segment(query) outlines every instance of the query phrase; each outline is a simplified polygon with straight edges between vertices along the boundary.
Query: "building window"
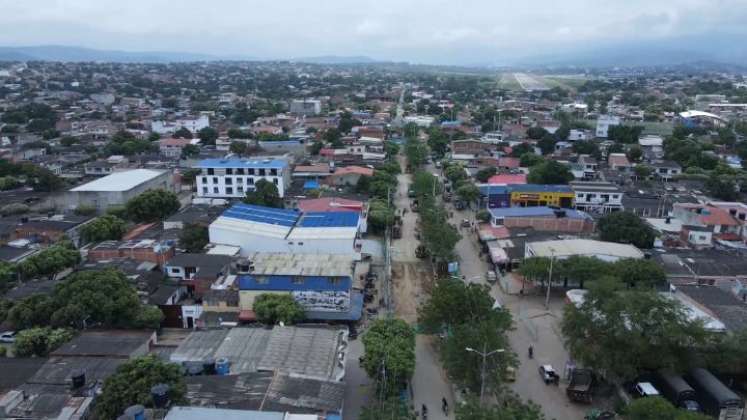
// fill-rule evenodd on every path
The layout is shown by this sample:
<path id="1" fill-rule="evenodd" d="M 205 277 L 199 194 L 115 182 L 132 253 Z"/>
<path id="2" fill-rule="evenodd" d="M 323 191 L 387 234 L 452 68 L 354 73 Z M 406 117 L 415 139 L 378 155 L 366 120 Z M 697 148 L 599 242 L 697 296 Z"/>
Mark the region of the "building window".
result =
<path id="1" fill-rule="evenodd" d="M 208 187 L 203 187 L 203 194 L 208 194 Z"/>
<path id="2" fill-rule="evenodd" d="M 244 193 L 244 187 L 242 186 L 237 186 L 237 193 L 242 194 Z"/>
<path id="3" fill-rule="evenodd" d="M 706 236 L 699 236 L 699 240 L 704 241 L 706 240 Z"/>
<path id="4" fill-rule="evenodd" d="M 248 174 L 251 175 L 255 175 L 255 169 L 253 168 L 249 168 L 248 170 Z"/>
<path id="5" fill-rule="evenodd" d="M 291 280 L 293 285 L 302 285 L 304 282 L 304 280 L 303 276 L 292 276 Z"/>
<path id="6" fill-rule="evenodd" d="M 618 199 L 619 197 L 619 195 L 615 194 L 616 195 L 612 195 L 613 200 L 614 199 Z"/>
<path id="7" fill-rule="evenodd" d="M 278 180 L 277 178 L 273 178 L 273 183 L 276 185 L 278 185 Z"/>
<path id="8" fill-rule="evenodd" d="M 237 168 L 236 173 L 236 174 L 240 175 L 244 175 L 245 173 L 245 172 L 244 168 Z"/>
<path id="9" fill-rule="evenodd" d="M 232 175 L 233 173 L 233 169 L 231 168 L 226 168 L 226 175 Z"/>
<path id="10" fill-rule="evenodd" d="M 245 180 L 241 177 L 237 177 L 236 179 L 236 183 L 239 184 L 243 184 L 243 180 Z"/>
<path id="11" fill-rule="evenodd" d="M 208 182 L 208 178 L 206 177 L 202 177 L 202 182 L 205 184 L 209 183 Z"/>
<path id="12" fill-rule="evenodd" d="M 341 277 L 330 277 L 329 279 L 329 283 L 332 285 L 341 285 L 342 283 L 343 278 Z"/>
<path id="13" fill-rule="evenodd" d="M 231 187 L 226 187 L 226 195 L 233 195 L 233 188 Z"/>
<path id="14" fill-rule="evenodd" d="M 213 177 L 213 184 L 218 184 L 218 177 Z"/>
<path id="15" fill-rule="evenodd" d="M 260 168 L 259 171 L 259 175 L 261 176 L 265 176 L 266 174 L 266 170 L 264 168 Z"/>
<path id="16" fill-rule="evenodd" d="M 277 176 L 278 172 L 277 169 L 271 169 L 270 171 L 270 175 L 275 176 Z"/>
<path id="17" fill-rule="evenodd" d="M 269 282 L 269 278 L 266 276 L 256 276 L 256 282 L 259 284 L 268 284 Z"/>
<path id="18" fill-rule="evenodd" d="M 214 186 L 213 191 L 215 194 L 219 194 L 219 189 L 218 187 L 215 187 Z"/>
<path id="19" fill-rule="evenodd" d="M 212 168 L 208 168 L 207 170 L 207 174 L 210 175 L 214 175 L 214 169 Z"/>
<path id="20" fill-rule="evenodd" d="M 233 179 L 231 178 L 225 178 L 225 184 L 228 185 L 232 185 L 233 181 Z"/>
<path id="21" fill-rule="evenodd" d="M 248 178 L 247 180 L 247 184 L 249 185 L 253 185 L 254 183 L 254 178 Z"/>

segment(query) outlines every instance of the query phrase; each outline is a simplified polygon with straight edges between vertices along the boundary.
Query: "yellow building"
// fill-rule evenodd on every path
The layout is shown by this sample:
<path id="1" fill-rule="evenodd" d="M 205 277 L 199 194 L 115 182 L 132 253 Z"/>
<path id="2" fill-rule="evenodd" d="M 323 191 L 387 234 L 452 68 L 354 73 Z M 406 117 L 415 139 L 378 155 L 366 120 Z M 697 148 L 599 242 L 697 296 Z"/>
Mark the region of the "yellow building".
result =
<path id="1" fill-rule="evenodd" d="M 549 185 L 527 184 L 525 185 L 515 185 L 511 186 L 511 205 L 524 207 L 547 206 L 555 206 L 563 208 L 573 208 L 575 195 L 573 191 L 569 186 L 563 185 Z"/>

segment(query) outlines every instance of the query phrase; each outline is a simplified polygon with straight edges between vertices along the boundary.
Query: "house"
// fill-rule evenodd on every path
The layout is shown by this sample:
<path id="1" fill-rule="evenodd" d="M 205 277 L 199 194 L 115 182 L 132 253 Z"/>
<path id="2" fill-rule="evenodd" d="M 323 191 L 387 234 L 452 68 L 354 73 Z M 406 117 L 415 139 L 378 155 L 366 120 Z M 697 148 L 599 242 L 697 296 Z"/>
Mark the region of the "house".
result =
<path id="1" fill-rule="evenodd" d="M 710 228 L 715 237 L 730 240 L 740 240 L 742 237 L 742 222 L 736 218 L 726 209 L 721 208 L 706 204 L 674 203 L 673 208 L 672 215 L 683 223 L 683 230 L 685 226 L 697 226 Z"/>
<path id="2" fill-rule="evenodd" d="M 694 225 L 683 225 L 679 235 L 682 242 L 696 248 L 709 247 L 713 245 L 713 227 L 700 226 Z"/>
<path id="3" fill-rule="evenodd" d="M 682 173 L 682 168 L 679 164 L 673 161 L 664 160 L 660 161 L 656 161 L 651 163 L 651 167 L 653 168 L 653 174 L 660 179 L 665 181 L 669 181 L 673 178 Z"/>
<path id="4" fill-rule="evenodd" d="M 611 169 L 623 172 L 630 170 L 632 166 L 627 157 L 624 153 L 610 153 L 608 157 L 608 164 Z"/>
<path id="5" fill-rule="evenodd" d="M 223 255 L 202 254 L 188 253 L 181 253 L 173 256 L 164 266 L 164 271 L 167 276 L 178 281 L 180 286 L 185 286 L 188 296 L 200 297 L 211 288 L 212 284 L 221 278 L 229 274 L 230 265 L 233 259 L 232 257 Z"/>
<path id="6" fill-rule="evenodd" d="M 493 185 L 508 185 L 527 184 L 527 174 L 499 174 L 491 176 L 488 180 L 486 184 Z"/>
<path id="7" fill-rule="evenodd" d="M 371 168 L 359 166 L 347 166 L 338 168 L 325 179 L 326 184 L 337 187 L 348 186 L 356 186 L 361 177 L 372 177 L 375 171 Z"/>
<path id="8" fill-rule="evenodd" d="M 194 224 L 208 227 L 207 226 L 217 218 L 223 210 L 222 207 L 198 204 L 194 205 L 191 205 L 170 216 L 163 221 L 163 230 L 176 229 L 182 229 L 187 225 Z"/>
<path id="9" fill-rule="evenodd" d="M 207 159 L 200 161 L 196 167 L 200 169 L 200 174 L 196 176 L 197 186 L 197 193 L 198 197 L 222 198 L 243 198 L 247 192 L 254 190 L 256 182 L 263 179 L 274 184 L 277 188 L 280 197 L 284 197 L 286 190 L 290 185 L 291 179 L 290 168 L 287 161 L 282 159 L 257 158 L 253 159 Z"/>
<path id="10" fill-rule="evenodd" d="M 469 139 L 459 140 L 452 141 L 450 146 L 453 154 L 461 154 L 478 155 L 488 151 L 494 147 L 490 143 L 486 143 L 479 140 Z"/>
<path id="11" fill-rule="evenodd" d="M 345 211 L 329 212 L 303 212 L 243 204 L 236 204 L 227 210 L 209 226 L 210 242 L 217 244 L 240 246 L 242 257 L 257 252 L 350 254 L 355 254 L 361 249 L 357 241 L 361 221 L 358 213 Z"/>
<path id="12" fill-rule="evenodd" d="M 623 197 L 623 192 L 619 187 L 612 183 L 599 181 L 572 181 L 569 184 L 575 195 L 575 205 L 576 209 L 599 213 L 606 213 L 623 209 L 622 199 Z"/>
<path id="13" fill-rule="evenodd" d="M 252 310 L 255 298 L 264 293 L 289 294 L 305 309 L 307 319 L 329 321 L 345 321 L 354 322 L 360 319 L 362 313 L 363 297 L 360 292 L 353 290 L 353 281 L 356 276 L 356 265 L 352 256 L 343 254 L 299 254 L 277 253 L 254 253 L 248 255 L 244 264 L 248 265 L 246 272 L 241 270 L 238 275 L 240 304 L 241 310 Z"/>
<path id="14" fill-rule="evenodd" d="M 183 148 L 188 145 L 193 144 L 195 141 L 192 139 L 172 138 L 168 138 L 159 140 L 159 150 L 162 155 L 168 158 L 181 158 Z"/>
<path id="15" fill-rule="evenodd" d="M 567 140 L 572 142 L 579 141 L 586 141 L 591 139 L 591 134 L 589 130 L 577 129 L 571 129 Z"/>
<path id="16" fill-rule="evenodd" d="M 535 242 L 529 242 L 525 244 L 525 258 L 536 257 L 543 257 L 561 259 L 565 259 L 572 256 L 583 256 L 594 257 L 609 262 L 614 262 L 625 258 L 644 259 L 644 253 L 632 245 L 585 239 L 567 239 L 565 240 L 555 240 Z"/>
<path id="17" fill-rule="evenodd" d="M 512 157 L 507 157 L 499 157 L 497 161 L 496 168 L 503 170 L 514 170 L 518 169 L 521 165 L 520 164 L 520 158 Z"/>
<path id="18" fill-rule="evenodd" d="M 134 169 L 114 173 L 71 189 L 60 197 L 62 207 L 66 209 L 73 209 L 83 206 L 93 207 L 100 211 L 104 211 L 112 206 L 122 206 L 131 199 L 150 189 L 163 189 L 172 192 L 174 188 L 171 171 L 150 169 Z"/>
<path id="19" fill-rule="evenodd" d="M 523 185 L 515 185 L 511 186 L 511 205 L 524 207 L 537 206 L 555 206 L 565 208 L 572 208 L 575 195 L 570 187 L 566 185 L 551 185 L 525 184 Z"/>
<path id="20" fill-rule="evenodd" d="M 20 222 L 16 226 L 12 235 L 12 239 L 27 239 L 35 243 L 39 243 L 47 245 L 55 243 L 65 238 L 73 242 L 76 246 L 80 245 L 81 236 L 80 231 L 83 226 L 94 219 L 90 216 L 64 215 L 59 214 L 50 217 L 30 218 L 22 218 Z"/>
<path id="21" fill-rule="evenodd" d="M 322 109 L 321 101 L 314 99 L 304 99 L 300 100 L 292 100 L 290 104 L 289 111 L 291 114 L 302 115 L 310 115 L 312 116 L 320 114 Z"/>
<path id="22" fill-rule="evenodd" d="M 548 207 L 507 207 L 502 208 L 491 208 L 488 210 L 491 215 L 491 226 L 498 227 L 504 226 L 508 228 L 531 228 L 537 231 L 543 231 L 577 233 L 590 233 L 594 231 L 594 221 L 589 215 L 581 211 L 569 209 L 555 209 Z"/>
<path id="23" fill-rule="evenodd" d="M 185 128 L 193 134 L 197 134 L 202 129 L 210 126 L 209 116 L 205 115 L 200 115 L 199 117 L 192 119 L 187 118 L 183 119 L 178 119 L 174 121 L 152 121 L 150 130 L 161 135 L 171 134 L 182 128 Z"/>
<path id="24" fill-rule="evenodd" d="M 592 179 L 596 178 L 598 167 L 598 160 L 589 155 L 583 154 L 578 157 L 578 164 L 583 174 L 583 179 Z"/>

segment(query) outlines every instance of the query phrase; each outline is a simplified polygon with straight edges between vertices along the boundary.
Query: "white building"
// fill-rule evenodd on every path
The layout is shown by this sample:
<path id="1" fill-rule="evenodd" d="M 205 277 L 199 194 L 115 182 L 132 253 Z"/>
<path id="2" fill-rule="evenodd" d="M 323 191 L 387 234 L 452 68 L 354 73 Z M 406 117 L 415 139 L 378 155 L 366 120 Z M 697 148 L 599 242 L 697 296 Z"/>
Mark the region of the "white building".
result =
<path id="1" fill-rule="evenodd" d="M 610 126 L 620 125 L 621 122 L 619 117 L 608 115 L 603 115 L 598 118 L 596 128 L 596 138 L 608 138 L 608 130 Z"/>
<path id="2" fill-rule="evenodd" d="M 151 131 L 155 132 L 162 135 L 173 133 L 184 127 L 194 134 L 195 134 L 204 128 L 209 127 L 210 124 L 208 115 L 201 115 L 195 119 L 179 119 L 175 121 L 151 121 Z"/>
<path id="3" fill-rule="evenodd" d="M 590 132 L 587 130 L 577 129 L 574 129 L 570 130 L 569 135 L 567 140 L 570 141 L 585 141 L 590 139 Z"/>
<path id="4" fill-rule="evenodd" d="M 243 204 L 233 205 L 209 226 L 210 243 L 238 246 L 242 248 L 240 253 L 243 257 L 255 252 L 270 253 L 357 254 L 360 250 L 356 242 L 361 222 L 358 212 L 309 212 L 303 213 L 295 210 L 281 209 Z"/>
<path id="5" fill-rule="evenodd" d="M 317 115 L 321 113 L 322 106 L 320 100 L 293 100 L 290 104 L 290 113 L 294 114 L 303 115 Z"/>
<path id="6" fill-rule="evenodd" d="M 420 127 L 427 128 L 431 126 L 435 121 L 434 117 L 428 116 L 424 116 L 417 115 L 413 116 L 404 116 L 404 124 L 413 123 Z"/>
<path id="7" fill-rule="evenodd" d="M 165 170 L 136 169 L 118 172 L 114 172 L 106 176 L 71 189 L 62 197 L 64 209 L 74 209 L 81 206 L 89 206 L 101 211 L 113 206 L 122 206 L 129 200 L 150 189 L 164 189 L 169 191 L 173 190 L 172 172 Z"/>
<path id="8" fill-rule="evenodd" d="M 623 209 L 622 201 L 623 193 L 621 189 L 612 183 L 608 182 L 595 182 L 573 181 L 569 184 L 575 194 L 575 198 L 576 208 L 580 210 L 605 213 Z"/>
<path id="9" fill-rule="evenodd" d="M 543 257 L 560 259 L 564 259 L 574 256 L 582 256 L 595 257 L 601 260 L 609 262 L 614 262 L 621 259 L 631 258 L 640 259 L 644 258 L 644 253 L 633 245 L 593 240 L 581 239 L 569 239 L 565 240 L 556 240 L 533 242 L 529 242 L 525 244 L 525 258 L 536 257 Z"/>
<path id="10" fill-rule="evenodd" d="M 286 189 L 291 185 L 291 172 L 287 161 L 280 159 L 207 159 L 201 161 L 197 166 L 202 172 L 196 177 L 197 185 L 197 193 L 199 197 L 220 198 L 240 198 L 245 196 L 246 192 L 254 190 L 254 186 L 259 180 L 263 179 L 276 185 L 280 197 L 284 197 Z"/>

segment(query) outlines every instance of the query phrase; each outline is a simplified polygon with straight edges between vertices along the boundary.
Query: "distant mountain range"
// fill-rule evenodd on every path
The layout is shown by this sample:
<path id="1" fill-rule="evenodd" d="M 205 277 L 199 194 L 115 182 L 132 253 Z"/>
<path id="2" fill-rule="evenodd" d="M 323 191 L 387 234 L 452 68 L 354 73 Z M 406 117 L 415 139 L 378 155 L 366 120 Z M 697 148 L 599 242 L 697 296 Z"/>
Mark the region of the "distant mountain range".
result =
<path id="1" fill-rule="evenodd" d="M 337 56 L 331 55 L 327 56 L 306 57 L 293 59 L 290 61 L 318 64 L 369 64 L 382 62 L 366 56 Z"/>
<path id="2" fill-rule="evenodd" d="M 72 62 L 81 61 L 124 62 L 177 62 L 200 61 L 219 60 L 225 58 L 204 54 L 176 52 L 134 52 L 115 50 L 102 50 L 79 47 L 49 45 L 47 46 L 12 47 L 0 47 L 0 61 L 68 61 Z"/>

